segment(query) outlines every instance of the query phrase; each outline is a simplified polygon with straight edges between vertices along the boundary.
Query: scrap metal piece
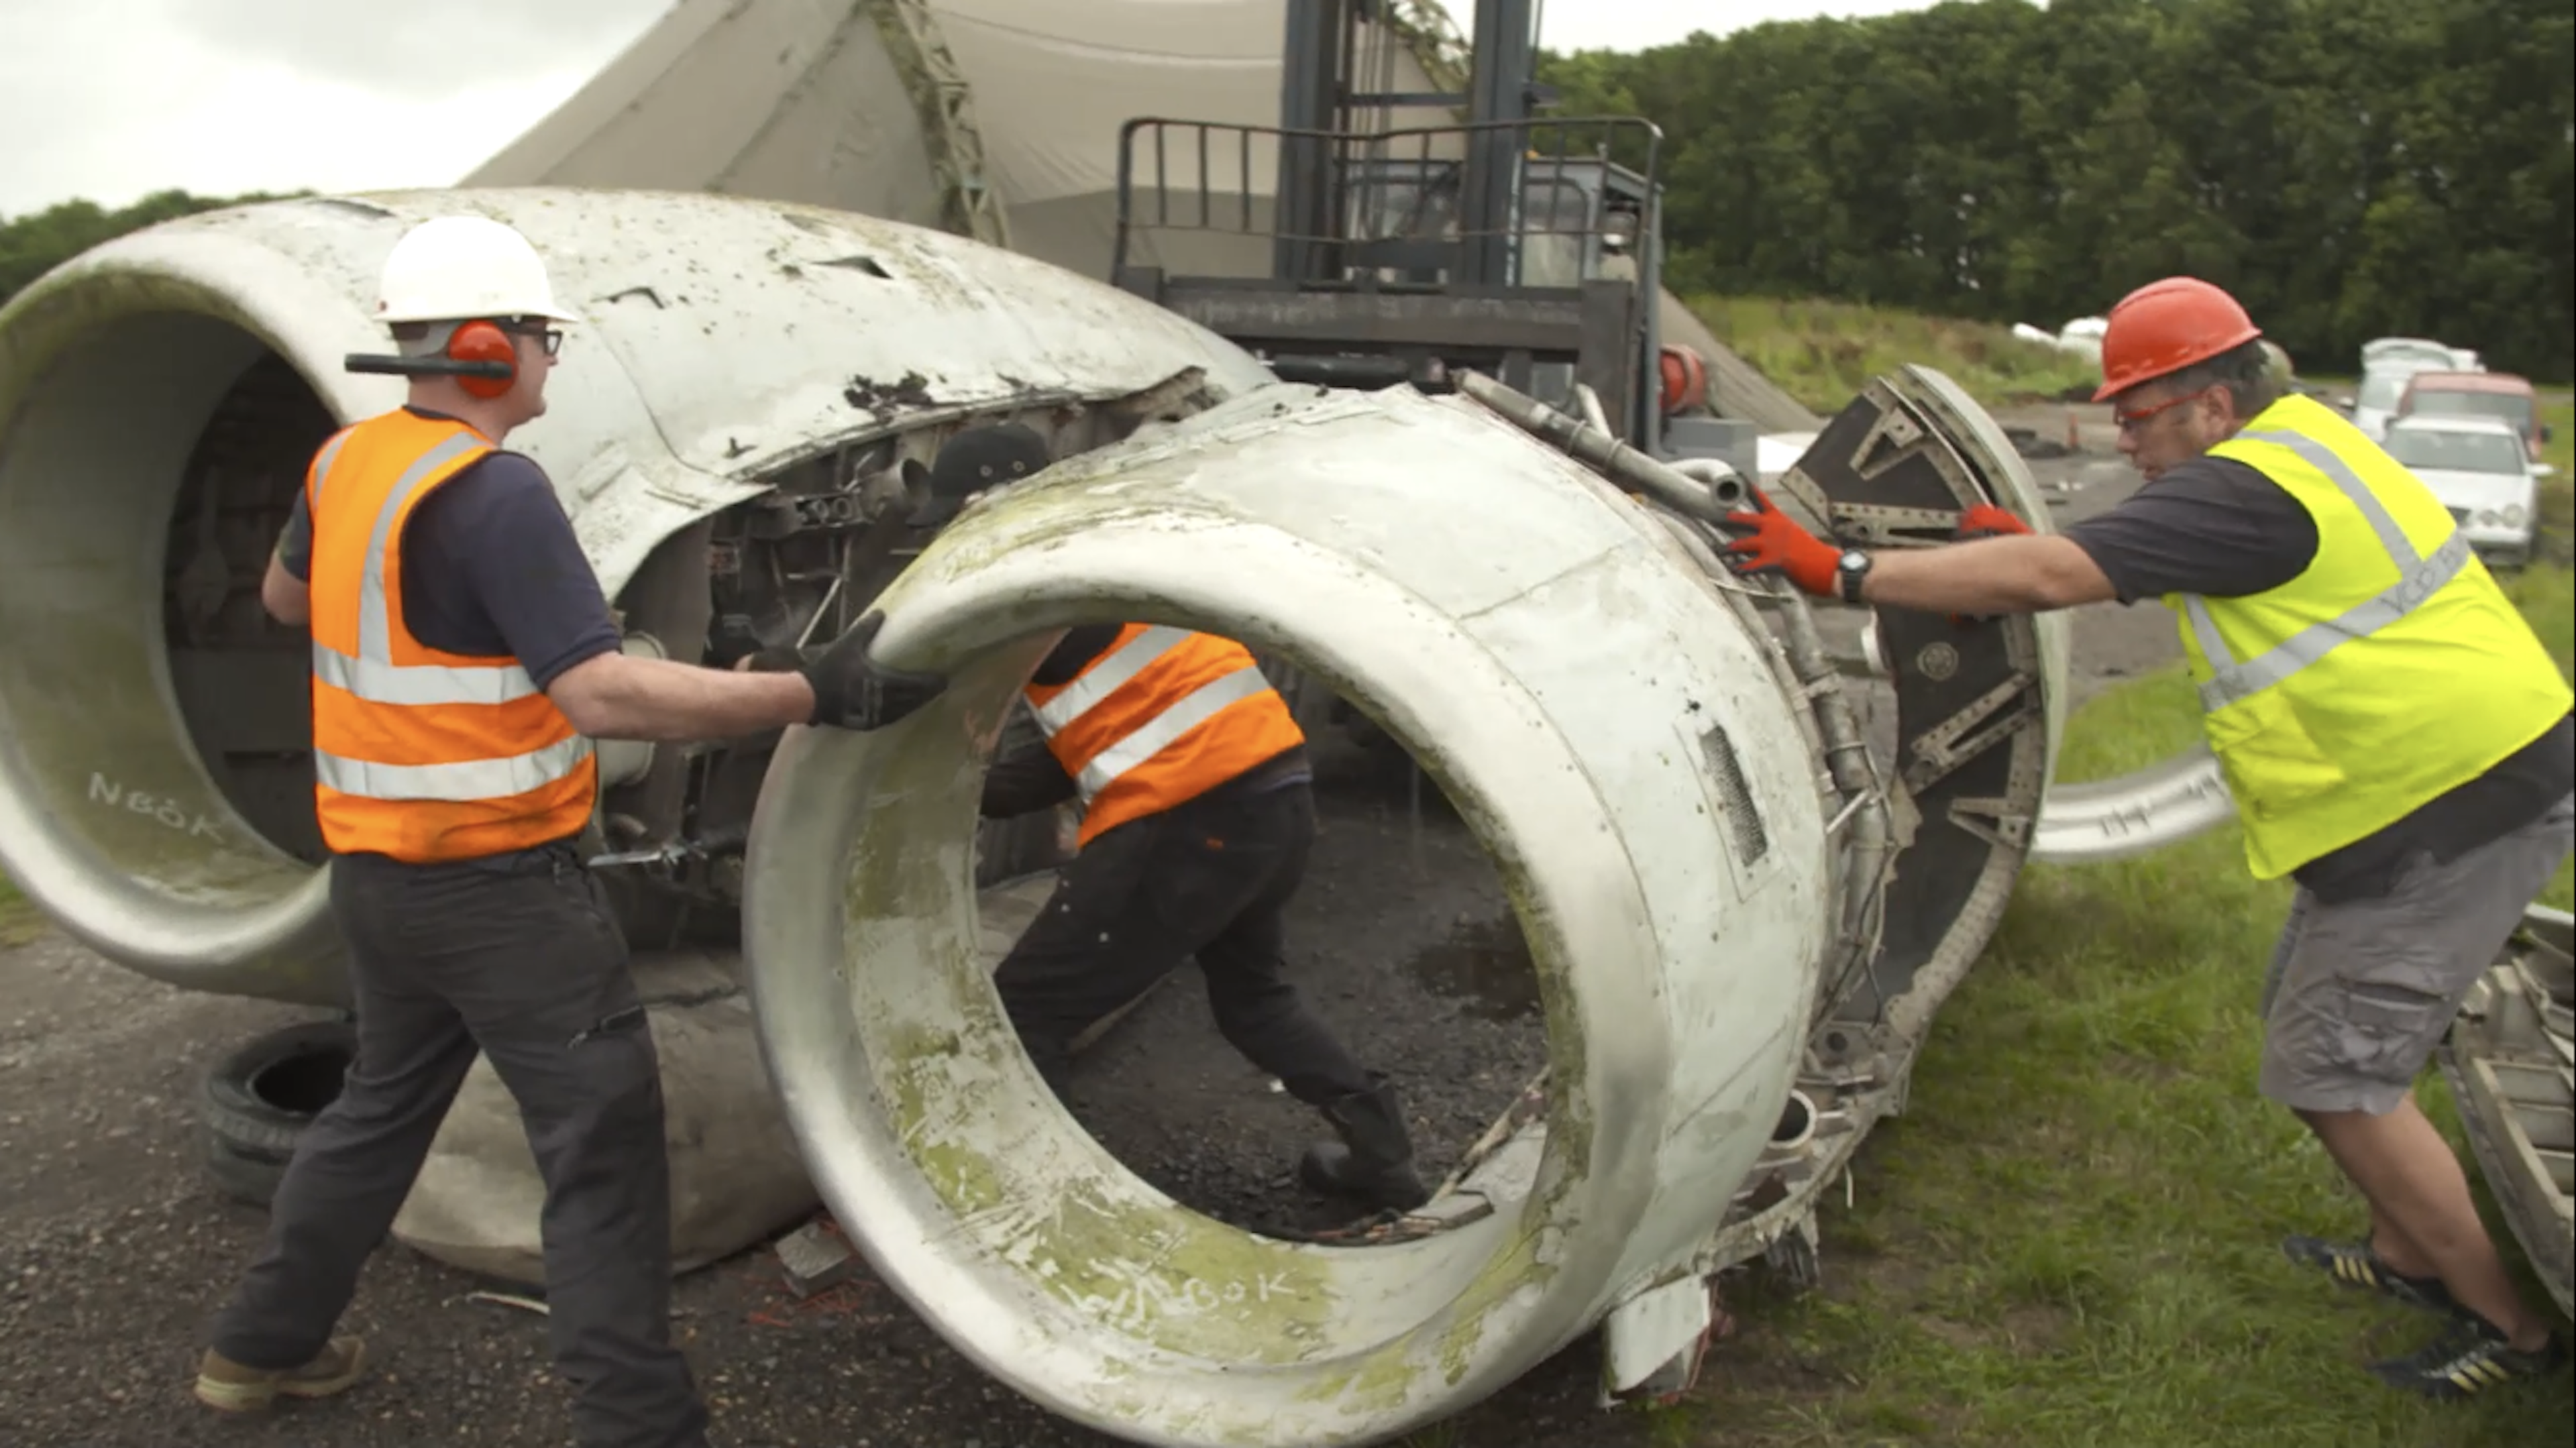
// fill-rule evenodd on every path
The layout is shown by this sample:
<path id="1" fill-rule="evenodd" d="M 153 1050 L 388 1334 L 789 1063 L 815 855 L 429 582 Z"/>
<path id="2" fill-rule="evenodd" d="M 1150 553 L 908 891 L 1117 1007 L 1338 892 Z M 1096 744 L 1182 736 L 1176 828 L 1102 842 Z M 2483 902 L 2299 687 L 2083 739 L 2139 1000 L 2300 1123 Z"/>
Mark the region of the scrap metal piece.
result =
<path id="1" fill-rule="evenodd" d="M 2576 1009 L 2576 916 L 2535 903 L 2464 1004 L 2437 1056 L 2483 1176 L 2518 1243 L 2561 1313 L 2576 1311 L 2576 1069 L 2576 1039 L 2571 1039 L 2571 1016 Z"/>
<path id="2" fill-rule="evenodd" d="M 1687 1390 L 1695 1380 L 1706 1348 L 1720 1319 L 1715 1283 L 1692 1273 L 1627 1299 L 1605 1319 L 1600 1395 L 1604 1403 L 1627 1399 L 1664 1400 Z"/>
<path id="3" fill-rule="evenodd" d="M 855 1277 L 863 1264 L 859 1254 L 826 1216 L 820 1216 L 781 1236 L 774 1245 L 774 1252 L 782 1268 L 787 1287 L 802 1300 Z"/>
<path id="4" fill-rule="evenodd" d="M 1820 1228 L 1811 1209 L 1772 1243 L 1765 1253 L 1765 1263 L 1794 1294 L 1803 1294 L 1822 1286 L 1823 1276 Z"/>
<path id="5" fill-rule="evenodd" d="M 2235 806 L 2216 756 L 2201 741 L 2160 763 L 2108 779 L 2051 785 L 2033 835 L 2029 855 L 2034 862 L 2066 864 L 2101 863 L 2147 853 L 2196 836 L 2235 820 Z"/>
<path id="6" fill-rule="evenodd" d="M 543 1316 L 550 1316 L 550 1305 L 545 1301 L 528 1296 L 484 1290 L 467 1293 L 464 1300 L 506 1307 Z"/>

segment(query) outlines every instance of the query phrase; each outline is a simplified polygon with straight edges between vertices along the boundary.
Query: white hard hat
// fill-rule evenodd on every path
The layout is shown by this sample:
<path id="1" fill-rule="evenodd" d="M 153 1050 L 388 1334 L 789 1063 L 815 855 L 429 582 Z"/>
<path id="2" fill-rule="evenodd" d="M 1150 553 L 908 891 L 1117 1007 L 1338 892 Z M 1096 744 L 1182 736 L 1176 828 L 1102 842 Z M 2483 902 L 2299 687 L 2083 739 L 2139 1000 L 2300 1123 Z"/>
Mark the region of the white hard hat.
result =
<path id="1" fill-rule="evenodd" d="M 558 305 L 543 262 L 532 245 L 511 226 L 484 217 L 463 215 L 433 218 L 414 227 L 396 242 L 383 265 L 376 319 L 383 323 L 533 316 L 564 322 L 579 320 Z"/>

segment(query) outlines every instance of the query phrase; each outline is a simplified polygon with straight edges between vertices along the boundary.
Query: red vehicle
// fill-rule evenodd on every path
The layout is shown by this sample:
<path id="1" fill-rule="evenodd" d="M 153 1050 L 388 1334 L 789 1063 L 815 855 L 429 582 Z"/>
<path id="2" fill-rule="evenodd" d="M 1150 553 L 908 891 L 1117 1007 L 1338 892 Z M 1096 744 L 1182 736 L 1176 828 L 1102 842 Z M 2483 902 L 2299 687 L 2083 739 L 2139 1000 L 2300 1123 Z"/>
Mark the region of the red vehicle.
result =
<path id="1" fill-rule="evenodd" d="M 2530 458 L 2537 463 L 2553 432 L 2540 418 L 2532 383 L 2520 375 L 2488 372 L 2424 372 L 2411 378 L 2397 406 L 2396 416 L 2491 416 L 2504 419 L 2525 439 Z"/>

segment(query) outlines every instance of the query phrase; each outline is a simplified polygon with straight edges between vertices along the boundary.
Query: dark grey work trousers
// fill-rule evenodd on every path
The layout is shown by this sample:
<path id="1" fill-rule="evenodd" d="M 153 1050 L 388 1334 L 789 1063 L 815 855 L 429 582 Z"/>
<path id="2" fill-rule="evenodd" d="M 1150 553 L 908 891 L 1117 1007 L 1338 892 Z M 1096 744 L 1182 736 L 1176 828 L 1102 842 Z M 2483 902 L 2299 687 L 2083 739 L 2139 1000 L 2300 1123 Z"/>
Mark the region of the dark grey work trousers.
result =
<path id="1" fill-rule="evenodd" d="M 1284 975 L 1284 910 L 1301 882 L 1317 826 L 1312 792 L 1306 782 L 1249 790 L 1239 781 L 1167 811 L 1117 825 L 1092 840 L 1064 870 L 1047 905 L 996 971 L 996 987 L 1034 1065 L 1061 1090 L 1073 1037 L 1194 956 L 1202 970 L 1215 1023 L 1230 1045 L 1304 1101 L 1315 1105 L 1370 1088 L 1363 1071 Z"/>
<path id="2" fill-rule="evenodd" d="M 574 1416 L 582 1448 L 703 1448 L 707 1415 L 686 1361 L 670 1341 L 669 1172 L 657 1054 L 631 973 L 627 945 L 599 887 L 566 843 L 484 860 L 420 867 L 373 855 L 338 856 L 332 869 L 331 908 L 349 944 L 358 1047 L 342 1093 L 304 1132 L 273 1201 L 265 1247 L 214 1324 L 214 1349 L 248 1366 L 283 1370 L 320 1352 L 353 1295 L 362 1264 L 388 1233 L 479 1047 L 517 1102 L 547 1192 L 540 1223 L 552 1347 L 560 1372 L 576 1389 Z"/>

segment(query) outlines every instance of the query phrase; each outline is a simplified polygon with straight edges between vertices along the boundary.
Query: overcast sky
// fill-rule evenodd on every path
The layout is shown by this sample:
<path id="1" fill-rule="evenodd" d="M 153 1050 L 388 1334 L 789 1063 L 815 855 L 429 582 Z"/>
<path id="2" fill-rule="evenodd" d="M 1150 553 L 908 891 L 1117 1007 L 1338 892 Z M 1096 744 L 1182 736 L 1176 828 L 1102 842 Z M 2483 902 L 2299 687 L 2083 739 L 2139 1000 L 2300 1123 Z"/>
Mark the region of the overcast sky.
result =
<path id="1" fill-rule="evenodd" d="M 22 214 L 74 196 L 118 206 L 168 186 L 214 196 L 253 191 L 450 185 L 547 113 L 663 14 L 671 0 L 436 0 L 418 5 L 375 0 L 0 0 L 0 216 Z M 1779 18 L 1874 15 L 1916 8 L 1928 0 L 1549 0 L 1542 14 L 1542 42 L 1554 49 L 1636 49 Z M 1471 23 L 1473 0 L 1448 0 L 1462 31 Z"/>

